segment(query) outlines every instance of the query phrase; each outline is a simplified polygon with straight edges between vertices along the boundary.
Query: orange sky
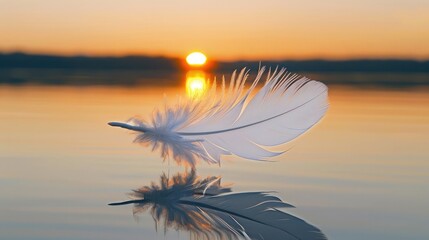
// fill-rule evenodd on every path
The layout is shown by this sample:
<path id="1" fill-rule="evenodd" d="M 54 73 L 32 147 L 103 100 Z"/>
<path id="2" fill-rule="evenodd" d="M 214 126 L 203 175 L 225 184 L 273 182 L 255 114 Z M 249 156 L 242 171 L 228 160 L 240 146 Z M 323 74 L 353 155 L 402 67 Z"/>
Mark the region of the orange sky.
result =
<path id="1" fill-rule="evenodd" d="M 362 0 L 358 1 L 338 0 L 284 0 L 280 1 L 222 0 L 211 1 L 195 0 L 170 1 L 162 0 L 153 1 L 131 0 L 113 1 L 103 0 L 0 0 L 0 51 L 23 51 L 39 53 L 105 55 L 147 54 L 183 57 L 192 50 L 200 50 L 213 59 L 225 60 L 248 59 L 259 60 L 289 58 L 375 58 L 398 57 L 421 59 L 429 59 L 429 0 Z"/>

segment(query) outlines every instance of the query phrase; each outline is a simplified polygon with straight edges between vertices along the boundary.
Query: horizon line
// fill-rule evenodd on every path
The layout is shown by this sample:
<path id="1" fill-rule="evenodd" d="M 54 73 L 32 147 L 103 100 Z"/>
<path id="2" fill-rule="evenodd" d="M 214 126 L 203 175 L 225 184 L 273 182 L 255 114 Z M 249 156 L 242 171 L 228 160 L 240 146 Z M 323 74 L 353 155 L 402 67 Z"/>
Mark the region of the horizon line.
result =
<path id="1" fill-rule="evenodd" d="M 325 57 L 321 56 L 309 57 L 288 57 L 284 56 L 286 57 L 260 58 L 261 59 L 251 58 L 221 59 L 209 58 L 211 62 L 227 63 L 242 62 L 262 62 L 266 61 L 270 62 L 293 61 L 339 61 L 337 62 L 346 61 L 402 61 L 408 61 L 425 62 L 429 61 L 429 56 L 425 58 L 408 57 L 394 56 L 363 56 L 341 57 Z M 7 51 L 0 50 L 0 55 L 20 55 L 39 56 L 58 57 L 71 58 L 75 57 L 96 58 L 119 58 L 136 57 L 157 58 L 161 58 L 179 60 L 184 60 L 186 56 L 181 57 L 162 54 L 127 53 L 121 54 L 102 54 L 80 53 L 65 53 L 43 52 L 24 51 L 20 50 Z"/>

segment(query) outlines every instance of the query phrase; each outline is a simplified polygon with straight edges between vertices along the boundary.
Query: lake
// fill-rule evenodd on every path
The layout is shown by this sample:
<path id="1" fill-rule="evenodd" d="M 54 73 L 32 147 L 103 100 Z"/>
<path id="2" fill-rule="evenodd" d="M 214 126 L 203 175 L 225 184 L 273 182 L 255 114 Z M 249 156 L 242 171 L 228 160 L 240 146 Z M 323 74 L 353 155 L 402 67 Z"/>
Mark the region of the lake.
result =
<path id="1" fill-rule="evenodd" d="M 175 100 L 178 95 L 186 95 L 184 85 L 164 86 L 94 86 L 0 85 L 0 239 L 190 239 L 190 233 L 169 229 L 166 233 L 160 224 L 157 229 L 150 212 L 133 215 L 133 205 L 108 206 L 108 203 L 128 200 L 128 193 L 152 182 L 159 183 L 161 174 L 172 176 L 189 170 L 167 161 L 163 162 L 159 153 L 133 143 L 133 135 L 107 125 L 108 121 L 124 121 L 133 116 L 150 116 L 154 108 Z M 380 240 L 425 239 L 429 238 L 429 146 L 429 88 L 360 88 L 332 85 L 329 90 L 330 107 L 325 118 L 307 133 L 291 143 L 288 152 L 276 158 L 274 162 L 259 162 L 230 157 L 223 159 L 221 166 L 201 163 L 197 166 L 197 175 L 201 178 L 217 176 L 235 192 L 250 191 L 272 191 L 284 201 L 297 207 L 287 211 L 318 227 L 329 239 L 338 240 L 376 239 Z"/>

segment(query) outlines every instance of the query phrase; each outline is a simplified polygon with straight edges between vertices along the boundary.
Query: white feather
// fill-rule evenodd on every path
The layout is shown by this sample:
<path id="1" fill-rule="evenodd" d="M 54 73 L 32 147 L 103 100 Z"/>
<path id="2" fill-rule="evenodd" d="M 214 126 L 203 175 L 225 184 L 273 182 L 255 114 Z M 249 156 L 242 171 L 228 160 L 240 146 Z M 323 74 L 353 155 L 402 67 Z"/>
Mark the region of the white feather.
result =
<path id="1" fill-rule="evenodd" d="M 282 153 L 274 151 L 270 148 L 289 142 L 305 132 L 319 121 L 324 115 L 328 107 L 327 98 L 327 87 L 322 83 L 294 74 L 289 73 L 284 69 L 268 74 L 263 87 L 257 88 L 266 68 L 262 67 L 251 85 L 246 91 L 245 82 L 249 74 L 244 68 L 237 76 L 234 71 L 228 89 L 223 79 L 221 93 L 217 91 L 216 81 L 212 82 L 210 91 L 198 98 L 190 98 L 166 109 L 156 111 L 150 123 L 133 117 L 129 123 L 110 122 L 109 125 L 124 128 L 138 132 L 136 142 L 152 145 L 153 149 L 161 148 L 161 155 L 165 158 L 170 156 L 179 163 L 185 161 L 193 166 L 199 158 L 211 163 L 220 163 L 221 155 L 234 155 L 244 158 L 255 160 L 267 160 Z"/>

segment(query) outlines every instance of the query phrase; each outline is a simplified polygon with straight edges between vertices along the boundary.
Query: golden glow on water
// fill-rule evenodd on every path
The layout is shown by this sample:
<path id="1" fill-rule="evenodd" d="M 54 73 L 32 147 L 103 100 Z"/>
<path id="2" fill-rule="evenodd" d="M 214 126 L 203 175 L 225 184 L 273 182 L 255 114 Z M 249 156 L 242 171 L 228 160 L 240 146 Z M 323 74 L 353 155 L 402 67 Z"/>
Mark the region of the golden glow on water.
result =
<path id="1" fill-rule="evenodd" d="M 9 86 L 1 85 L 0 90 L 0 187 L 2 191 L 0 198 L 0 226 L 7 226 L 8 231 L 0 231 L 3 239 L 13 239 L 46 238 L 46 234 L 52 232 L 52 224 L 59 227 L 55 236 L 71 236 L 82 239 L 98 239 L 139 238 L 143 227 L 149 239 L 188 239 L 185 233 L 178 238 L 176 232 L 171 231 L 168 238 L 158 234 L 153 228 L 153 218 L 148 214 L 139 216 L 139 224 L 134 223 L 129 208 L 122 209 L 107 207 L 106 202 L 126 200 L 125 192 L 159 179 L 159 175 L 168 171 L 173 174 L 182 169 L 173 164 L 169 165 L 160 158 L 159 151 L 152 153 L 150 149 L 132 144 L 133 136 L 108 126 L 107 121 L 126 121 L 130 116 L 139 115 L 149 120 L 154 107 L 161 107 L 165 95 L 172 101 L 183 92 L 183 87 L 172 86 L 110 87 L 90 87 Z M 278 192 L 282 199 L 300 206 L 297 210 L 300 216 L 310 219 L 323 230 L 330 229 L 331 239 L 345 239 L 363 232 L 372 238 L 384 240 L 410 235 L 410 239 L 425 239 L 427 232 L 425 221 L 429 215 L 427 183 L 429 179 L 427 137 L 429 133 L 429 89 L 372 89 L 329 87 L 330 108 L 325 118 L 306 134 L 298 139 L 290 150 L 273 162 L 250 161 L 232 157 L 222 159 L 222 166 L 202 164 L 198 165 L 198 175 L 203 176 L 222 176 L 222 181 L 233 183 L 234 191 L 272 190 Z M 100 234 L 94 229 L 100 226 L 116 229 L 106 235 Z M 412 219 L 415 224 L 404 227 L 403 222 L 396 219 Z M 379 228 L 390 229 L 387 237 L 380 237 Z M 193 82 L 198 72 L 189 73 L 189 82 Z M 202 79 L 207 79 L 208 73 L 200 72 Z M 100 223 L 94 224 L 93 219 L 100 219 Z M 398 205 L 409 207 L 398 209 Z M 32 226 L 38 226 L 36 233 Z"/>
<path id="2" fill-rule="evenodd" d="M 206 74 L 204 71 L 196 70 L 191 70 L 193 71 L 189 71 L 186 75 L 186 90 L 188 97 L 194 98 L 197 97 L 201 96 L 206 90 L 207 89 Z"/>
<path id="3" fill-rule="evenodd" d="M 207 58 L 203 53 L 199 52 L 194 52 L 190 54 L 186 57 L 186 62 L 191 66 L 200 66 L 205 64 L 207 60 Z"/>

